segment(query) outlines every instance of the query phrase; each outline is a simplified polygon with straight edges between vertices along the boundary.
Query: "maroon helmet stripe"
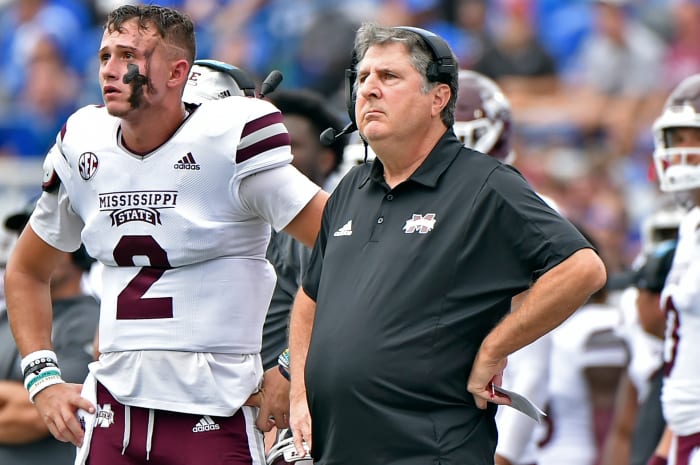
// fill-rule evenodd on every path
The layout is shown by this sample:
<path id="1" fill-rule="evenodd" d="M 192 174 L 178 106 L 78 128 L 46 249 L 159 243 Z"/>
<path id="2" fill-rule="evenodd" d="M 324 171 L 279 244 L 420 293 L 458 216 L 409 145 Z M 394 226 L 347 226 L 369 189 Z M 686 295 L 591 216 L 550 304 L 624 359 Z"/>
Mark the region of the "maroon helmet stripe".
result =
<path id="1" fill-rule="evenodd" d="M 239 149 L 236 154 L 236 162 L 239 163 L 243 162 L 259 154 L 278 147 L 287 146 L 291 145 L 291 139 L 288 133 L 281 133 L 262 140 L 243 149 Z"/>

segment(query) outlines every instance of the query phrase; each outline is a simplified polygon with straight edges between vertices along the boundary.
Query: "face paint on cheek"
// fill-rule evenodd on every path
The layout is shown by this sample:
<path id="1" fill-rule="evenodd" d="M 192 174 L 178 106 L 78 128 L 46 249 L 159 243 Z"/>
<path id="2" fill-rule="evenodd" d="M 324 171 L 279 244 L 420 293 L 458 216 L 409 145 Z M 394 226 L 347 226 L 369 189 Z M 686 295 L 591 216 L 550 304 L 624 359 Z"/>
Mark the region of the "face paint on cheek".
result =
<path id="1" fill-rule="evenodd" d="M 134 85 L 133 83 L 132 86 L 140 85 L 141 87 L 147 83 L 147 77 L 139 73 L 139 69 L 137 65 L 133 64 L 127 64 L 128 72 L 124 75 L 123 80 L 124 84 L 128 84 L 134 81 Z"/>
<path id="2" fill-rule="evenodd" d="M 137 65 L 133 64 L 127 64 L 128 71 L 123 78 L 123 82 L 126 84 L 130 84 L 132 88 L 132 94 L 129 100 L 132 108 L 138 108 L 141 104 L 143 96 L 143 88 L 148 82 L 148 78 L 145 76 L 139 73 L 139 69 Z"/>

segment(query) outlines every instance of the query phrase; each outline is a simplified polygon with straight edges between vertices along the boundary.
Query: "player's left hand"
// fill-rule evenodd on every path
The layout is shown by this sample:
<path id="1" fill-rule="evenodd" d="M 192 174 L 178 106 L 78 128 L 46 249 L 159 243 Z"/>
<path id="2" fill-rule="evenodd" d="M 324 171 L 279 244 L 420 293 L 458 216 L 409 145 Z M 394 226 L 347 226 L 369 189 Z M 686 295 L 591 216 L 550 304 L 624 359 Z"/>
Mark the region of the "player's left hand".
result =
<path id="1" fill-rule="evenodd" d="M 266 371 L 263 378 L 262 390 L 263 394 L 262 401 L 256 424 L 259 429 L 264 432 L 270 431 L 274 427 L 282 429 L 289 427 L 289 414 L 290 404 L 289 400 L 290 386 L 289 382 L 280 372 L 276 365 Z"/>
<path id="2" fill-rule="evenodd" d="M 84 432 L 75 413 L 80 409 L 93 413 L 95 409 L 91 402 L 80 396 L 82 384 L 62 383 L 50 386 L 38 393 L 34 399 L 37 409 L 52 435 L 59 441 L 70 442 L 77 447 L 81 447 L 84 437 Z"/>

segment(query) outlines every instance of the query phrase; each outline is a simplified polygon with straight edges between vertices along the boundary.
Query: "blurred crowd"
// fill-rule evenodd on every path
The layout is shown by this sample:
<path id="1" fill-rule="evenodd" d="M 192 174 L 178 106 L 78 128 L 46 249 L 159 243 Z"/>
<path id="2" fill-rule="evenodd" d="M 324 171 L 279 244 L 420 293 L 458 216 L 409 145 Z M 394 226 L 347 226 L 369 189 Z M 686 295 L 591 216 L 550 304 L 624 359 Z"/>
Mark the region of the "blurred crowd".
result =
<path id="1" fill-rule="evenodd" d="M 279 69 L 285 77 L 281 88 L 311 88 L 326 97 L 344 118 L 343 75 L 349 63 L 352 37 L 361 20 L 372 20 L 385 25 L 412 25 L 429 29 L 446 38 L 459 57 L 461 67 L 473 69 L 493 78 L 502 86 L 513 107 L 518 156 L 516 164 L 538 191 L 555 199 L 569 218 L 587 227 L 599 244 L 611 271 L 627 268 L 639 249 L 639 227 L 643 218 L 661 202 L 651 167 L 652 138 L 650 128 L 667 94 L 682 78 L 700 71 L 700 0 L 361 0 L 350 2 L 325 0 L 165 0 L 158 2 L 187 11 L 198 27 L 198 57 L 219 59 L 246 69 L 260 82 L 271 69 Z M 123 0 L 0 0 L 0 160 L 41 160 L 67 116 L 82 105 L 101 102 L 96 54 L 106 13 Z"/>

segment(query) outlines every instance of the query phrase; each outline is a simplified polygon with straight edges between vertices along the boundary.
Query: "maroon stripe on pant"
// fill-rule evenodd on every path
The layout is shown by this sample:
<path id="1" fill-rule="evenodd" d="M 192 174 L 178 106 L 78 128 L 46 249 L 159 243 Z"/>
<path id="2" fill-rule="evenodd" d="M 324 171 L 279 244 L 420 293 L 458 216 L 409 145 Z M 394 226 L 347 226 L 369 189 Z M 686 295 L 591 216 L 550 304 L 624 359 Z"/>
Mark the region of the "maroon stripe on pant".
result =
<path id="1" fill-rule="evenodd" d="M 690 460 L 691 455 L 693 452 L 700 453 L 700 433 L 696 433 L 688 436 L 677 436 L 677 444 L 676 465 L 688 465 Z"/>

